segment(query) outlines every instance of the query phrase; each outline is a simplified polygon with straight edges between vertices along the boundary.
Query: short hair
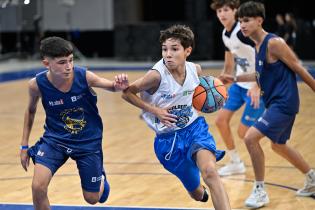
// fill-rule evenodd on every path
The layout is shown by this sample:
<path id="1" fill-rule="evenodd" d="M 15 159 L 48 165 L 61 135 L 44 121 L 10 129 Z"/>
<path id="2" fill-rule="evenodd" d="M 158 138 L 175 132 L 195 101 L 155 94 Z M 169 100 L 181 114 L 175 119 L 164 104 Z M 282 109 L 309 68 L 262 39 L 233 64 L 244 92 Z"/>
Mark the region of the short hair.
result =
<path id="1" fill-rule="evenodd" d="M 232 9 L 237 9 L 239 7 L 240 3 L 240 1 L 238 0 L 213 0 L 213 1 L 210 5 L 211 9 L 216 10 L 220 8 L 221 8 L 226 5 L 227 6 L 231 8 Z"/>
<path id="2" fill-rule="evenodd" d="M 60 37 L 52 36 L 54 37 L 48 37 L 42 40 L 40 44 L 40 54 L 42 58 L 48 57 L 52 58 L 63 57 L 68 56 L 73 53 L 73 48 L 72 44 L 68 41 Z"/>
<path id="3" fill-rule="evenodd" d="M 261 18 L 265 19 L 265 9 L 264 4 L 260 2 L 249 1 L 240 5 L 239 9 L 238 7 L 237 16 L 238 18 L 249 17 L 263 17 Z"/>
<path id="4" fill-rule="evenodd" d="M 160 38 L 159 40 L 161 45 L 168 39 L 170 38 L 177 39 L 179 40 L 181 44 L 184 48 L 185 49 L 189 47 L 195 48 L 194 47 L 194 34 L 191 29 L 187 26 L 183 25 L 174 25 L 164 30 L 160 31 Z"/>

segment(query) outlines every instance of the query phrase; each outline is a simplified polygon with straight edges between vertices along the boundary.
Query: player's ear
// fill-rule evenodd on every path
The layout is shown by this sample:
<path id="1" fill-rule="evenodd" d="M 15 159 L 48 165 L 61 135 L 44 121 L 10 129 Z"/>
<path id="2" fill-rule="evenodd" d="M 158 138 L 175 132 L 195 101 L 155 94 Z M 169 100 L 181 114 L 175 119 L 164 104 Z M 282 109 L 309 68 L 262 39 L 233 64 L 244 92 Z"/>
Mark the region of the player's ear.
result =
<path id="1" fill-rule="evenodd" d="M 265 20 L 261 17 L 257 17 L 258 19 L 259 24 L 262 25 L 264 21 Z"/>
<path id="2" fill-rule="evenodd" d="M 47 69 L 49 65 L 49 60 L 48 62 L 47 58 L 44 58 L 42 61 L 43 64 Z"/>
<path id="3" fill-rule="evenodd" d="M 191 54 L 192 50 L 192 47 L 189 47 L 185 49 L 186 57 L 187 57 Z"/>

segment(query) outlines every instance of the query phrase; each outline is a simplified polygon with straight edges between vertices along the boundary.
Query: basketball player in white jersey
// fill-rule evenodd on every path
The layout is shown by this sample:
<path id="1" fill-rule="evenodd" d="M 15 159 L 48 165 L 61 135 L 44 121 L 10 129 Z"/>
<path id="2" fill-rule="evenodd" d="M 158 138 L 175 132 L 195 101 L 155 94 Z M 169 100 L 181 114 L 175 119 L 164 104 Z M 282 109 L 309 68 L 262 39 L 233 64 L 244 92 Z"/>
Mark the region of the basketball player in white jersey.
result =
<path id="1" fill-rule="evenodd" d="M 255 82 L 238 82 L 231 85 L 228 93 L 229 97 L 226 102 L 223 108 L 219 111 L 215 122 L 218 129 L 227 148 L 227 153 L 230 159 L 230 160 L 225 166 L 221 167 L 218 171 L 221 176 L 225 176 L 244 173 L 246 169 L 244 164 L 241 160 L 236 148 L 230 126 L 230 122 L 233 114 L 245 104 L 244 111 L 238 129 L 238 136 L 243 139 L 247 130 L 249 129 L 264 111 L 264 105 L 260 97 L 260 90 Z M 239 4 L 239 0 L 213 0 L 211 7 L 216 13 L 219 20 L 224 27 L 222 34 L 222 39 L 225 46 L 225 59 L 224 68 L 221 74 L 240 75 L 255 72 L 255 56 L 254 43 L 248 38 L 244 37 L 240 29 L 240 25 L 236 20 L 235 15 Z"/>
<path id="2" fill-rule="evenodd" d="M 209 132 L 207 123 L 203 117 L 199 117 L 197 112 L 192 105 L 192 98 L 195 88 L 200 84 L 198 76 L 202 73 L 200 65 L 185 61 L 191 53 L 194 43 L 194 34 L 188 27 L 181 25 L 175 25 L 161 32 L 160 37 L 160 41 L 162 48 L 162 59 L 155 64 L 145 75 L 131 84 L 129 88 L 124 91 L 123 98 L 130 103 L 143 110 L 143 118 L 150 128 L 156 132 L 154 147 L 156 155 L 162 165 L 180 180 L 192 198 L 197 201 L 206 202 L 209 198 L 205 187 L 200 184 L 200 173 L 205 183 L 210 190 L 214 208 L 218 210 L 222 210 L 231 209 L 228 197 L 215 167 L 217 161 L 224 157 L 224 152 L 216 149 L 216 145 L 212 136 Z M 136 94 L 140 93 L 140 97 Z"/>

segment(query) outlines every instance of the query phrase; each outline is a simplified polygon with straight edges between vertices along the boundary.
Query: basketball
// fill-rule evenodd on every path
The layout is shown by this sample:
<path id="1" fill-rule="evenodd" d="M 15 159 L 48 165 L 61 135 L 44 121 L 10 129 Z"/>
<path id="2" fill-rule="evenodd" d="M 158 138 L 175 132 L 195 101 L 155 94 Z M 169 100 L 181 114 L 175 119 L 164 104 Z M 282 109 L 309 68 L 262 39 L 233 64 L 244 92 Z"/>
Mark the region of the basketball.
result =
<path id="1" fill-rule="evenodd" d="M 227 92 L 226 88 L 222 82 L 217 78 L 212 76 L 201 76 L 200 78 L 199 76 L 200 83 L 195 90 L 194 94 L 193 95 L 193 105 L 195 109 L 204 113 L 212 113 L 218 110 L 223 107 L 224 103 L 227 98 Z"/>

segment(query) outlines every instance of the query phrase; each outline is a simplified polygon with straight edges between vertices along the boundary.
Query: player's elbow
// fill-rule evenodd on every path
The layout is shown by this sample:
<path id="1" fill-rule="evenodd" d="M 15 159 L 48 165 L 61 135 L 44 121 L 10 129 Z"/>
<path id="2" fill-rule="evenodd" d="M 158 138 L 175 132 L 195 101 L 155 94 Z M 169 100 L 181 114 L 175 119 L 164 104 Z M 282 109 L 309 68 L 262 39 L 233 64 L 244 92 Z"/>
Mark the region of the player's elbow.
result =
<path id="1" fill-rule="evenodd" d="M 127 96 L 131 93 L 130 92 L 129 88 L 126 88 L 126 89 L 122 91 L 122 96 L 121 94 L 122 99 L 126 100 L 127 102 L 129 97 Z"/>

